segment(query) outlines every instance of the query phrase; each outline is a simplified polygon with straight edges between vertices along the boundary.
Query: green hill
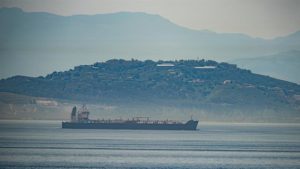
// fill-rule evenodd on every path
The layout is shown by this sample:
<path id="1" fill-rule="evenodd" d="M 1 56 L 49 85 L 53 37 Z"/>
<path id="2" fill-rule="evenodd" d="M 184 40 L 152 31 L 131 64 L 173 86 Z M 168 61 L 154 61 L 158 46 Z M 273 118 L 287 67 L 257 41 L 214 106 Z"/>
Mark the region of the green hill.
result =
<path id="1" fill-rule="evenodd" d="M 34 77 L 17 76 L 6 79 L 0 80 L 0 92 L 8 92 L 37 97 L 49 98 L 58 100 L 62 99 L 95 105 L 104 105 L 115 108 L 110 110 L 110 116 L 120 116 L 131 117 L 137 115 L 145 115 L 162 118 L 169 117 L 169 118 L 182 119 L 188 117 L 192 114 L 205 120 L 248 121 L 298 121 L 300 114 L 300 102 L 299 98 L 300 94 L 300 86 L 296 84 L 252 73 L 248 70 L 241 69 L 232 64 L 201 60 L 159 61 L 155 62 L 150 60 L 143 61 L 135 60 L 109 60 L 105 62 L 97 63 L 90 65 L 82 65 L 68 71 L 62 72 L 54 72 L 44 77 L 32 78 Z M 100 113 L 108 113 L 103 109 Z"/>

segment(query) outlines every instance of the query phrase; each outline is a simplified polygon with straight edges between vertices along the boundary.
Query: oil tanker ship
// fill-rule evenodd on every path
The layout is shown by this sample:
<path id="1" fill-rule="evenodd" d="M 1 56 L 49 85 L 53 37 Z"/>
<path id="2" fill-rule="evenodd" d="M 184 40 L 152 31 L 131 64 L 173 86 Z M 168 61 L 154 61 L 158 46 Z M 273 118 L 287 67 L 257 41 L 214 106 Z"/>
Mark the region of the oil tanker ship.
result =
<path id="1" fill-rule="evenodd" d="M 162 120 L 150 120 L 149 117 L 137 117 L 130 119 L 125 120 L 121 119 L 117 119 L 111 120 L 112 119 L 104 120 L 106 119 L 98 120 L 93 120 L 89 119 L 89 112 L 85 106 L 83 106 L 78 112 L 76 107 L 73 107 L 71 114 L 71 121 L 66 122 L 62 122 L 62 128 L 71 129 L 121 129 L 144 130 L 196 130 L 198 123 L 198 121 L 192 119 L 184 123 L 179 122 L 175 121 L 166 120 L 160 121 Z"/>

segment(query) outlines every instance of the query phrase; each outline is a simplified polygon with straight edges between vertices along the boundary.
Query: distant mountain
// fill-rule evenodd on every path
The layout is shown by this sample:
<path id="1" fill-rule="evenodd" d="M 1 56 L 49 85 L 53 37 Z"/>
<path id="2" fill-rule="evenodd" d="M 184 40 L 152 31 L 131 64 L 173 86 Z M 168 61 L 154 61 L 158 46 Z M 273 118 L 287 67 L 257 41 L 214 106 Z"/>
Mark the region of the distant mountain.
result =
<path id="1" fill-rule="evenodd" d="M 252 58 L 248 58 L 232 60 L 231 62 L 236 64 L 240 67 L 252 70 L 253 72 L 257 73 L 271 76 L 276 78 L 285 80 L 293 82 L 300 84 L 300 78 L 299 74 L 300 70 L 300 51 L 296 50 L 290 50 L 292 51 L 282 52 L 271 55 Z"/>
<path id="2" fill-rule="evenodd" d="M 99 62 L 92 65 L 82 65 L 68 71 L 62 72 L 54 72 L 44 77 L 35 77 L 17 76 L 6 79 L 0 80 L 0 92 L 7 92 L 30 96 L 57 99 L 71 100 L 91 104 L 98 104 L 109 105 L 117 108 L 109 111 L 108 116 L 122 115 L 126 117 L 137 115 L 157 116 L 166 118 L 178 118 L 189 117 L 191 113 L 200 119 L 236 121 L 300 121 L 300 86 L 296 84 L 252 73 L 248 70 L 238 68 L 234 65 L 212 61 L 197 60 L 164 61 L 114 60 L 110 60 L 106 62 Z"/>
<path id="3" fill-rule="evenodd" d="M 296 49 L 300 49 L 300 40 L 299 31 L 288 36 L 269 40 L 254 38 L 241 34 L 227 33 L 222 34 L 209 31 L 203 31 L 193 30 L 179 26 L 158 15 L 139 13 L 124 12 L 108 14 L 88 15 L 60 16 L 48 13 L 40 12 L 25 12 L 17 8 L 0 8 L 0 62 L 6 64 L 1 64 L 0 71 L 0 77 L 8 77 L 12 74 L 19 75 L 32 75 L 34 76 L 43 75 L 54 70 L 65 70 L 75 65 L 86 64 L 90 64 L 100 60 L 104 61 L 112 58 L 135 59 L 145 60 L 150 58 L 155 60 L 194 59 L 201 58 L 219 60 L 228 60 L 243 57 L 248 57 L 259 56 L 284 51 Z"/>

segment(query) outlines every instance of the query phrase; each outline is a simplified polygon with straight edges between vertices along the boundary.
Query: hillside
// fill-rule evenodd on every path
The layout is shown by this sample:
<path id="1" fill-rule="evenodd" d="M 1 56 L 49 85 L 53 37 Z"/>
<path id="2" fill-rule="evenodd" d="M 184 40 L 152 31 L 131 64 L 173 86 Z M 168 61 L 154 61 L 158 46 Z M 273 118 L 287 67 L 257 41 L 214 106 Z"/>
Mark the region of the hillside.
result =
<path id="1" fill-rule="evenodd" d="M 87 15 L 62 16 L 41 12 L 25 12 L 17 8 L 0 8 L 0 22 L 1 26 L 0 33 L 0 62 L 6 64 L 1 64 L 0 71 L 0 78 L 9 77 L 13 75 L 26 75 L 35 76 L 44 75 L 55 70 L 61 71 L 82 64 L 89 64 L 99 61 L 105 61 L 113 57 L 125 59 L 129 59 L 134 58 L 142 60 L 150 58 L 154 60 L 195 59 L 199 58 L 218 60 L 222 61 L 244 57 L 249 57 L 260 56 L 283 51 L 298 49 L 300 48 L 300 40 L 299 31 L 288 36 L 269 40 L 254 38 L 242 34 L 228 33 L 216 33 L 211 31 L 197 30 L 193 30 L 179 26 L 158 15 L 142 13 L 123 12 L 107 14 Z"/>
<path id="2" fill-rule="evenodd" d="M 292 50 L 290 51 L 282 52 L 270 55 L 252 58 L 237 59 L 232 61 L 232 63 L 234 63 L 243 68 L 252 70 L 253 72 L 257 73 L 271 76 L 276 78 L 285 80 L 293 82 L 300 84 L 300 78 L 299 74 L 300 68 L 300 51 L 296 50 Z"/>
<path id="3" fill-rule="evenodd" d="M 31 96 L 58 99 L 71 100 L 83 103 L 108 105 L 116 108 L 111 111 L 111 116 L 122 115 L 126 117 L 136 115 L 145 115 L 157 117 L 172 117 L 180 119 L 191 114 L 204 119 L 215 120 L 245 120 L 252 121 L 256 120 L 261 121 L 296 121 L 300 120 L 300 102 L 299 98 L 300 94 L 300 86 L 296 84 L 252 73 L 248 70 L 241 69 L 231 64 L 217 62 L 208 60 L 155 61 L 147 60 L 145 61 L 133 60 L 128 61 L 115 59 L 104 62 L 99 62 L 92 65 L 82 65 L 68 71 L 62 72 L 54 72 L 44 77 L 32 78 L 34 77 L 17 76 L 6 79 L 0 80 L 0 92 L 8 92 Z"/>

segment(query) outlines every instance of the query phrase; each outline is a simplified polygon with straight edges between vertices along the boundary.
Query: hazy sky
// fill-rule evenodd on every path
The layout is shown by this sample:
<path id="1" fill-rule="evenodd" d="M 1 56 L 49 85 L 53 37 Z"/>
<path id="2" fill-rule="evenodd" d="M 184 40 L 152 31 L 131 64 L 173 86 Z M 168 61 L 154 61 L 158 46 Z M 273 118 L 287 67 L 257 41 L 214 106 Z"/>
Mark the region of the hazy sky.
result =
<path id="1" fill-rule="evenodd" d="M 135 11 L 158 14 L 166 18 L 179 25 L 195 29 L 201 30 L 205 29 L 218 32 L 235 32 L 247 34 L 254 37 L 272 38 L 289 34 L 294 32 L 300 30 L 300 0 L 7 0 L 0 0 L 0 6 L 5 7 L 19 7 L 26 11 L 44 11 L 61 15 L 88 14 L 109 13 L 123 11 Z"/>

